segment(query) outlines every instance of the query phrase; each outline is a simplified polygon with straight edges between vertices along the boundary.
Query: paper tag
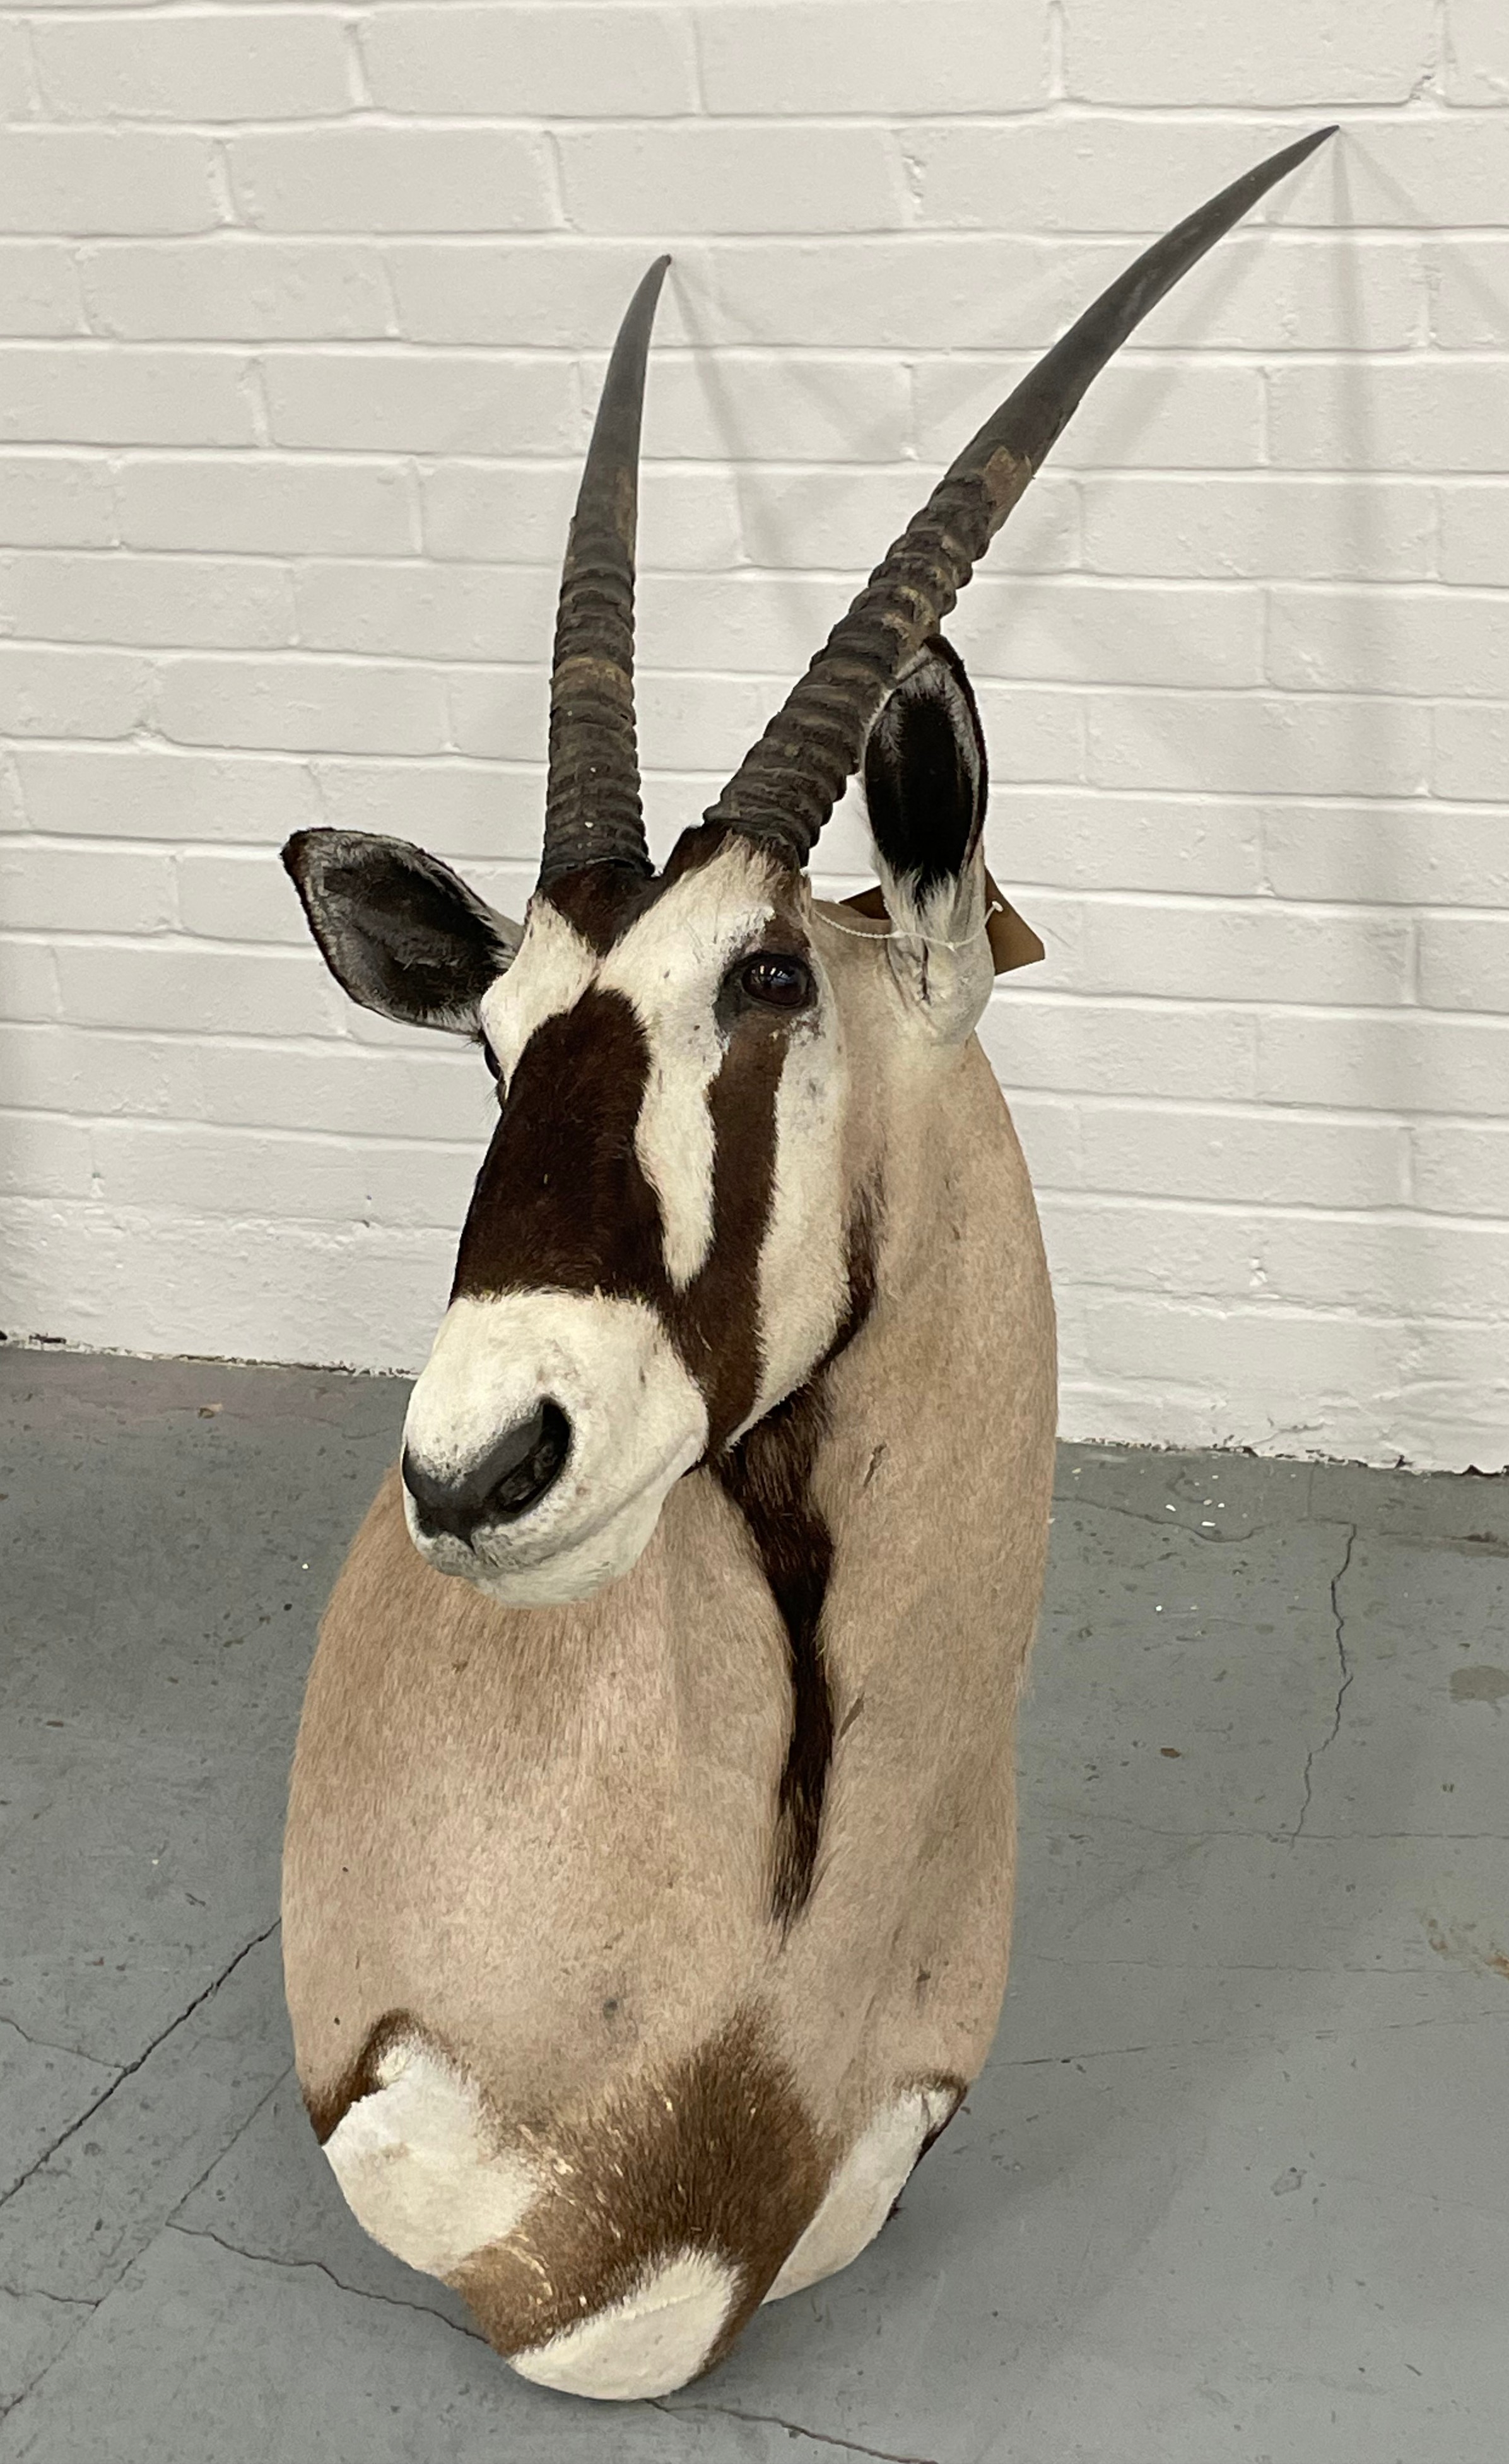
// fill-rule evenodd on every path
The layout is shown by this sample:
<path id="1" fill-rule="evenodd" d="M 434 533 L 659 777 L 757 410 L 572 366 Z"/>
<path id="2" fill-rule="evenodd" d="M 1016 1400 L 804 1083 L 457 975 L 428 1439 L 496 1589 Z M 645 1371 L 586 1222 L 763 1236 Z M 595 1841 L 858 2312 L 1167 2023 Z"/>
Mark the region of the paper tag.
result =
<path id="1" fill-rule="evenodd" d="M 1038 935 L 1004 896 L 989 872 L 985 874 L 987 906 L 995 910 L 989 916 L 987 935 L 997 976 L 1041 960 L 1045 956 L 1044 946 Z M 878 885 L 841 903 L 865 916 L 878 921 L 889 919 L 883 892 Z"/>

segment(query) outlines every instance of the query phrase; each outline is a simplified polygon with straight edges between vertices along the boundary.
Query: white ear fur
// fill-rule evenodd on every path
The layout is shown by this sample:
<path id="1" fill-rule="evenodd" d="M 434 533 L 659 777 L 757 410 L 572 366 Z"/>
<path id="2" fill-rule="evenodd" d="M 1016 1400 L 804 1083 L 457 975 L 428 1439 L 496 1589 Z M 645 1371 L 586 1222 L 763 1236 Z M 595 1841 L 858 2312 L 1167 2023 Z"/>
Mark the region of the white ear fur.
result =
<path id="1" fill-rule="evenodd" d="M 893 932 L 886 950 L 892 975 L 908 1008 L 934 1042 L 950 1045 L 963 1042 L 974 1030 L 989 999 L 995 979 L 995 962 L 987 934 L 987 892 L 983 837 L 958 874 L 937 882 L 919 899 L 913 875 L 895 875 L 876 850 L 877 868 Z"/>

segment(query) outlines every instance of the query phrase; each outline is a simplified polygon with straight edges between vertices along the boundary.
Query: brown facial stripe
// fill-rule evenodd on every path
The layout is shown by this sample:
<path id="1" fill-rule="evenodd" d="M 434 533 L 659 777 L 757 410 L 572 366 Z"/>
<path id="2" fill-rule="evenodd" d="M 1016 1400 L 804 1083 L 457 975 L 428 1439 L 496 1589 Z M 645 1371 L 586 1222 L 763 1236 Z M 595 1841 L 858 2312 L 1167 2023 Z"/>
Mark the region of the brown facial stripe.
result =
<path id="1" fill-rule="evenodd" d="M 710 1454 L 715 1454 L 753 1407 L 760 1379 L 758 1265 L 774 1190 L 776 1096 L 787 1049 L 786 1022 L 746 1015 L 733 1025 L 710 1097 L 714 1133 L 713 1237 L 705 1267 L 686 1289 L 676 1290 L 665 1270 L 660 1204 L 640 1165 L 633 1143 L 651 1062 L 645 1034 L 629 1003 L 619 994 L 593 987 L 569 1012 L 546 1021 L 530 1039 L 519 1060 L 468 1212 L 450 1298 L 542 1287 L 643 1299 L 655 1308 L 708 1404 Z"/>
<path id="2" fill-rule="evenodd" d="M 667 2076 L 615 2098 L 574 2131 L 553 2134 L 542 2167 L 551 2189 L 511 2236 L 470 2258 L 453 2278 L 493 2346 L 507 2355 L 538 2345 L 630 2293 L 655 2264 L 691 2248 L 728 2262 L 738 2279 L 728 2320 L 707 2366 L 723 2358 L 819 2206 L 830 2166 L 785 2069 L 763 2043 L 757 2022 L 742 2015 Z"/>
<path id="3" fill-rule="evenodd" d="M 303 2086 L 303 2101 L 320 2146 L 328 2142 L 352 2105 L 381 2088 L 380 2063 L 395 2041 L 423 2041 L 425 2034 L 407 2012 L 396 2011 L 383 2015 L 372 2028 L 359 2055 L 336 2082 L 320 2091 Z"/>
<path id="4" fill-rule="evenodd" d="M 708 1457 L 714 1460 L 755 1403 L 761 1370 L 759 1265 L 774 1198 L 777 1093 L 790 1042 L 784 1020 L 746 1015 L 733 1027 L 709 1096 L 714 1134 L 711 1239 L 705 1265 L 682 1293 L 667 1292 L 662 1308 L 679 1350 L 706 1397 L 709 1419 Z"/>
<path id="5" fill-rule="evenodd" d="M 827 1370 L 862 1326 L 874 1301 L 875 1231 L 872 1206 L 866 1201 L 858 1209 L 849 1235 L 849 1300 L 844 1321 L 828 1353 L 808 1383 L 765 1418 L 716 1466 L 725 1490 L 743 1514 L 786 1631 L 793 1706 L 790 1738 L 778 1791 L 771 1888 L 772 1915 L 785 1931 L 800 1914 L 813 1889 L 824 1797 L 834 1744 L 833 1703 L 820 1624 L 832 1563 L 832 1536 L 811 1495 L 811 1474 L 828 1424 Z"/>
<path id="6" fill-rule="evenodd" d="M 603 956 L 663 887 L 659 880 L 646 878 L 637 868 L 601 862 L 560 876 L 541 895 L 565 918 L 599 956 Z"/>
<path id="7" fill-rule="evenodd" d="M 532 1035 L 521 1055 L 474 1189 L 458 1253 L 451 1299 L 539 1287 L 656 1299 L 665 1281 L 658 1202 L 638 1163 L 633 1141 L 650 1064 L 644 1034 L 626 1000 L 593 988 L 570 1011 L 548 1019 Z"/>

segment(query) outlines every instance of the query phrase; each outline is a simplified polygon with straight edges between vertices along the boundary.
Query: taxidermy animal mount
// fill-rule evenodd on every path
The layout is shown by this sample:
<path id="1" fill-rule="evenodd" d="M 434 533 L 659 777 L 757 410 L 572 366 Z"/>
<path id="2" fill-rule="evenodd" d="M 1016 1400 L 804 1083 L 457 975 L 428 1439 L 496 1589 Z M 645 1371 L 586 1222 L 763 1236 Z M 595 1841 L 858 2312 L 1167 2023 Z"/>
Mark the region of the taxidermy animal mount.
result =
<path id="1" fill-rule="evenodd" d="M 656 871 L 642 828 L 631 659 L 637 460 L 648 337 L 666 259 L 644 277 L 612 353 L 566 554 L 554 654 L 543 861 L 522 927 L 492 912 L 442 863 L 403 842 L 319 829 L 283 850 L 321 952 L 357 1002 L 474 1040 L 497 1084 L 498 1116 L 463 1228 L 450 1301 L 408 1409 L 402 1455 L 355 1541 L 320 1631 L 294 1767 L 284 1872 L 285 1976 L 305 2102 L 347 2202 L 381 2243 L 460 2290 L 496 2348 L 528 2379 L 597 2398 L 659 2397 L 718 2362 L 760 2303 L 812 2285 L 864 2250 L 987 2057 L 1004 1991 L 1014 1888 L 1014 1723 L 1042 1589 L 1056 1418 L 1054 1315 L 1032 1195 L 1006 1108 L 973 1031 L 994 980 L 983 844 L 987 759 L 972 691 L 939 625 L 1099 369 L 1177 278 L 1322 138 L 1307 137 L 1245 176 L 1143 255 L 1061 340 L 953 463 L 711 808 Z M 862 771 L 886 917 L 815 901 L 805 869 L 820 828 L 853 772 Z"/>

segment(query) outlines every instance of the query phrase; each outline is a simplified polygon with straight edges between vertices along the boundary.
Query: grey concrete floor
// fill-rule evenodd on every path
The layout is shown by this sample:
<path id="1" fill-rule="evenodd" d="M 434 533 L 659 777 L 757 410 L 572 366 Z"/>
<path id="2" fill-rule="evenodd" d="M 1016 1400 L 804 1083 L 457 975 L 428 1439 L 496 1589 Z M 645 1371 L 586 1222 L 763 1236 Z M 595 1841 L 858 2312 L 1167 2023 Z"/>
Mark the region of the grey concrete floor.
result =
<path id="1" fill-rule="evenodd" d="M 393 1380 L 0 1351 L 0 2464 L 758 2464 L 863 2455 L 952 2464 L 1503 2464 L 1509 2435 L 1509 1482 L 1080 1448 L 1062 1456 L 1050 1592 L 1025 1727 L 1018 1947 L 995 2057 L 878 2243 L 845 2274 L 762 2315 L 716 2377 L 656 2408 L 585 2406 L 514 2381 L 447 2293 L 369 2245 L 342 2208 L 292 2090 L 275 1925 L 284 1780 L 317 1617 L 345 1544 L 394 1445 L 405 1390 Z"/>

